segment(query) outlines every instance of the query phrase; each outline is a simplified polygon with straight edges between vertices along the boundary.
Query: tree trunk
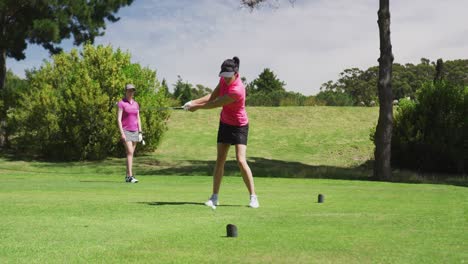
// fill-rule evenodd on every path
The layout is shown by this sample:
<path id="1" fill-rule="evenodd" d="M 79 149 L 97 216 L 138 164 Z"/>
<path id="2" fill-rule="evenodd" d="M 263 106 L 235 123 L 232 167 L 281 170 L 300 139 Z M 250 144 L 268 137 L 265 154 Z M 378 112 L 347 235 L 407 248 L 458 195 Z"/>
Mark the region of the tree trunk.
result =
<path id="1" fill-rule="evenodd" d="M 0 92 L 3 92 L 4 84 L 5 86 L 6 70 L 6 50 L 4 49 L 0 49 Z"/>
<path id="2" fill-rule="evenodd" d="M 436 71 L 435 76 L 433 82 L 435 84 L 443 80 L 443 73 L 444 69 L 443 60 L 438 58 L 436 66 Z"/>
<path id="3" fill-rule="evenodd" d="M 6 74 L 6 50 L 4 49 L 0 49 L 0 97 L 3 102 L 4 98 L 4 90 Z M 6 143 L 6 109 L 2 106 L 0 106 L 0 148 L 4 147 Z"/>
<path id="4" fill-rule="evenodd" d="M 393 98 L 391 82 L 392 78 L 392 65 L 394 57 L 393 58 L 390 34 L 390 19 L 389 0 L 380 0 L 380 5 L 378 13 L 378 20 L 380 40 L 379 76 L 378 84 L 379 104 L 379 117 L 375 137 L 375 151 L 374 178 L 381 180 L 391 180 L 391 142 L 393 122 L 393 107 L 392 102 Z"/>

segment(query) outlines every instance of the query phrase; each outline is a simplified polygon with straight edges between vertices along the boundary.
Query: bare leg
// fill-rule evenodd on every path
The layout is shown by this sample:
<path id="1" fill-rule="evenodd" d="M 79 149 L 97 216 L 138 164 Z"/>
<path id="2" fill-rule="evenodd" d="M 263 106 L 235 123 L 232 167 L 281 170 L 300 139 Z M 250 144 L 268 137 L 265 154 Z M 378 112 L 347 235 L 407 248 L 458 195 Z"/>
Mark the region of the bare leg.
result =
<path id="1" fill-rule="evenodd" d="M 229 144 L 218 143 L 217 146 L 217 158 L 215 167 L 214 171 L 213 184 L 213 194 L 218 194 L 219 192 L 220 187 L 223 175 L 224 175 L 224 167 L 227 157 L 227 156 L 230 146 Z"/>
<path id="2" fill-rule="evenodd" d="M 252 195 L 256 195 L 255 190 L 253 176 L 250 168 L 246 160 L 246 152 L 247 146 L 245 145 L 237 144 L 236 146 L 235 144 L 236 150 L 236 158 L 245 184 L 251 196 Z"/>
<path id="3" fill-rule="evenodd" d="M 133 176 L 132 165 L 133 167 L 133 157 L 136 146 L 136 142 L 125 141 L 124 144 L 126 152 L 126 175 L 129 176 Z"/>

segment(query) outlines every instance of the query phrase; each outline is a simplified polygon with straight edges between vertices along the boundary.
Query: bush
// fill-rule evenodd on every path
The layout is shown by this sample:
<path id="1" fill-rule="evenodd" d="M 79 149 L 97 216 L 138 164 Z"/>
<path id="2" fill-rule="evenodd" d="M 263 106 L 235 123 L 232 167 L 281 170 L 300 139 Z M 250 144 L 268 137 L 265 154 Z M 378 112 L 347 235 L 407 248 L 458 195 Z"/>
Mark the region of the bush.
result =
<path id="1" fill-rule="evenodd" d="M 346 93 L 337 91 L 333 91 L 325 90 L 327 91 L 323 91 L 319 92 L 316 96 L 316 99 L 325 103 L 325 105 L 330 106 L 352 106 L 355 104 L 354 100 L 352 96 Z"/>
<path id="2" fill-rule="evenodd" d="M 147 144 L 138 148 L 143 151 L 152 151 L 156 148 L 166 128 L 167 112 L 156 112 L 155 108 L 166 104 L 166 98 L 159 86 L 155 72 L 130 62 L 130 55 L 119 50 L 115 51 L 110 47 L 85 45 L 81 55 L 77 50 L 53 56 L 51 62 L 46 62 L 40 69 L 27 73 L 27 79 L 29 83 L 29 90 L 21 95 L 20 106 L 7 113 L 9 121 L 15 129 L 12 144 L 18 153 L 26 152 L 49 159 L 58 160 L 68 160 L 103 159 L 110 155 L 117 155 L 123 151 L 116 120 L 116 104 L 123 96 L 125 83 L 133 83 L 137 88 L 136 99 L 140 105 L 142 126 L 145 133 L 145 140 Z"/>
<path id="3" fill-rule="evenodd" d="M 315 96 L 306 96 L 299 93 L 294 92 L 280 91 L 267 92 L 259 91 L 250 91 L 247 95 L 246 101 L 246 105 L 251 106 L 307 106 L 324 105 L 323 102 L 316 99 Z"/>
<path id="4" fill-rule="evenodd" d="M 265 92 L 261 91 L 257 91 L 247 95 L 246 100 L 246 105 L 249 106 L 280 106 L 281 99 L 283 98 L 284 93 L 283 91 Z"/>
<path id="5" fill-rule="evenodd" d="M 467 154 L 466 150 L 468 142 L 467 118 L 468 114 L 468 87 L 463 88 L 459 86 L 440 82 L 435 84 L 429 83 L 424 85 L 416 94 L 416 101 L 402 100 L 399 105 L 395 118 L 392 139 L 392 162 L 393 166 L 408 168 L 420 171 L 457 173 L 465 173 L 467 166 Z"/>
<path id="6" fill-rule="evenodd" d="M 0 96 L 0 120 L 6 120 L 5 124 L 0 124 L 0 126 L 6 124 L 5 130 L 6 140 L 6 147 L 10 147 L 9 140 L 10 136 L 15 129 L 13 125 L 8 123 L 7 117 L 7 113 L 18 107 L 20 95 L 28 90 L 28 86 L 27 81 L 15 75 L 11 71 L 7 71 L 6 75 L 5 86 L 3 90 L 3 96 Z"/>

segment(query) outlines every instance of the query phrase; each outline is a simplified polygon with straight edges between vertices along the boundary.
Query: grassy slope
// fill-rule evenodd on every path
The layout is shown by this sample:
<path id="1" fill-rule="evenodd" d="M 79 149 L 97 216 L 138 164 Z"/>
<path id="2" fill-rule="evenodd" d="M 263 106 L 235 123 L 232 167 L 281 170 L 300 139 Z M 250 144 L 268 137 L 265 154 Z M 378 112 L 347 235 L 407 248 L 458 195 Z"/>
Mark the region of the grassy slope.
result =
<path id="1" fill-rule="evenodd" d="M 217 124 L 217 111 L 191 113 L 175 112 L 170 121 L 170 128 L 160 149 L 153 155 L 138 157 L 136 170 L 142 182 L 136 185 L 124 184 L 122 178 L 124 159 L 111 159 L 101 162 L 71 163 L 52 163 L 0 160 L 0 192 L 2 219 L 0 227 L 0 263 L 61 263 L 65 262 L 146 263 L 347 263 L 462 263 L 468 259 L 468 193 L 466 188 L 446 185 L 408 184 L 322 179 L 301 179 L 267 178 L 278 176 L 298 176 L 317 177 L 319 173 L 332 178 L 360 177 L 369 172 L 352 169 L 371 155 L 372 146 L 368 140 L 369 130 L 376 118 L 376 108 L 249 108 L 252 123 L 249 151 L 252 166 L 257 175 L 256 182 L 261 204 L 258 210 L 247 208 L 248 197 L 241 179 L 237 177 L 225 177 L 221 197 L 222 205 L 215 212 L 201 204 L 208 196 L 211 188 L 211 172 Z M 234 239 L 225 238 L 225 226 L 231 222 L 239 227 L 239 237 Z M 227 172 L 228 176 L 238 174 L 235 164 L 230 163 Z M 319 205 L 316 201 L 318 193 L 325 194 L 325 203 Z"/>
<path id="2" fill-rule="evenodd" d="M 312 165 L 321 165 L 347 167 L 362 163 L 371 157 L 372 144 L 369 139 L 370 129 L 375 125 L 378 112 L 376 108 L 321 107 L 256 107 L 258 108 L 247 108 L 250 120 L 249 145 L 249 157 L 297 162 Z M 205 111 L 198 111 L 194 113 L 174 112 L 170 121 L 171 130 L 167 133 L 166 138 L 161 147 L 161 155 L 176 159 L 193 158 L 211 160 L 214 155 L 216 143 L 216 135 L 219 122 L 219 109 Z"/>
<path id="3" fill-rule="evenodd" d="M 248 155 L 254 175 L 265 177 L 315 177 L 348 178 L 367 177 L 370 172 L 350 169 L 363 163 L 372 157 L 373 144 L 369 139 L 370 130 L 375 124 L 378 112 L 376 108 L 322 107 L 264 107 L 260 108 L 248 108 L 250 124 Z M 166 173 L 181 174 L 188 174 L 192 172 L 210 174 L 213 162 L 208 163 L 210 167 L 202 171 L 201 166 L 206 167 L 206 162 L 200 163 L 202 161 L 213 161 L 216 156 L 216 137 L 219 118 L 219 109 L 207 111 L 199 111 L 194 113 L 174 112 L 170 122 L 170 128 L 160 148 L 156 153 L 156 160 L 171 162 L 167 169 Z M 233 162 L 228 164 L 229 170 L 225 173 L 238 175 L 236 166 Z M 233 149 L 229 155 L 230 160 L 236 160 Z"/>

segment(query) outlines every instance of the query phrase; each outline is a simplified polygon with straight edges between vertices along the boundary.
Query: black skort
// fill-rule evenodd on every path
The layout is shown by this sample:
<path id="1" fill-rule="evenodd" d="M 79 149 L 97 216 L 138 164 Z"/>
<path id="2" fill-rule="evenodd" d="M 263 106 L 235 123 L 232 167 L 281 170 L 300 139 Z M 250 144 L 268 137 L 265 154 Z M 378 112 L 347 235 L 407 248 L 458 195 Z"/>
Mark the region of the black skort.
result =
<path id="1" fill-rule="evenodd" d="M 243 145 L 247 145 L 248 137 L 249 126 L 248 124 L 244 126 L 234 126 L 230 125 L 220 122 L 217 139 L 217 143 L 229 144 L 234 145 L 240 144 Z"/>

